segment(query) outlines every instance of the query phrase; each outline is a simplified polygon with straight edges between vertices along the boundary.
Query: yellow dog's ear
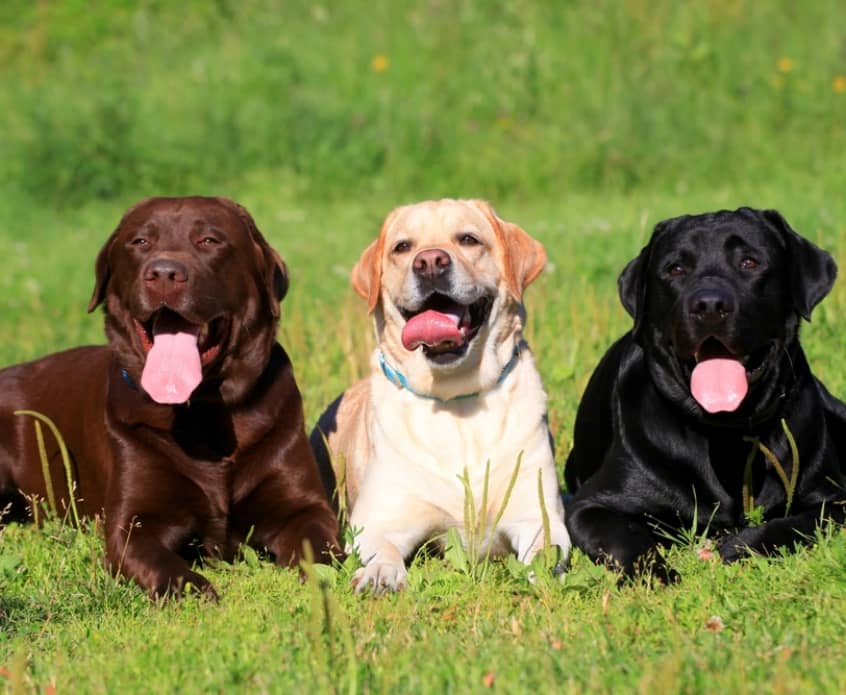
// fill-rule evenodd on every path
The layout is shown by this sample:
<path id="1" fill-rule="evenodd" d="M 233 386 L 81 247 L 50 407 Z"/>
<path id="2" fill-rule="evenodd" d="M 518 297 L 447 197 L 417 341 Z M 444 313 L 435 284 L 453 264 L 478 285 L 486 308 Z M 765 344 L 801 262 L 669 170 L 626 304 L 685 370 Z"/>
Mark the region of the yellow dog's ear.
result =
<path id="1" fill-rule="evenodd" d="M 363 252 L 359 260 L 354 267 L 351 274 L 351 280 L 353 287 L 358 294 L 368 302 L 368 312 L 372 313 L 379 302 L 381 290 L 382 268 L 382 259 L 387 233 L 391 225 L 397 216 L 401 208 L 397 208 L 388 215 L 382 225 L 378 238 L 369 245 Z"/>
<path id="2" fill-rule="evenodd" d="M 516 301 L 521 302 L 523 292 L 541 273 L 547 263 L 547 256 L 544 246 L 515 224 L 500 219 L 488 202 L 480 200 L 471 200 L 470 203 L 484 214 L 492 226 L 502 252 L 502 265 L 505 279 L 509 292 Z"/>

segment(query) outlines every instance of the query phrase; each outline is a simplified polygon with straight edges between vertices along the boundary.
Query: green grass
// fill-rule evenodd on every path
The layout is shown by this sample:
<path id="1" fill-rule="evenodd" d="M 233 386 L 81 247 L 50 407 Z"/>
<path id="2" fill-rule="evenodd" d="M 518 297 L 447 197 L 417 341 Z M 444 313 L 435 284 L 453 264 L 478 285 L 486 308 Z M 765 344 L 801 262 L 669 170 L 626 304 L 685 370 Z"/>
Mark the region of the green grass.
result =
<path id="1" fill-rule="evenodd" d="M 45 529 L 12 526 L 0 532 L 0 664 L 29 688 L 101 692 L 311 691 L 380 692 L 396 689 L 416 692 L 479 691 L 493 674 L 495 687 L 511 692 L 557 688 L 564 692 L 707 692 L 724 689 L 734 692 L 840 692 L 846 685 L 846 649 L 841 638 L 846 625 L 846 533 L 829 528 L 812 548 L 772 560 L 754 559 L 732 567 L 698 559 L 701 539 L 684 539 L 668 558 L 685 576 L 681 585 L 662 589 L 639 585 L 617 588 L 614 575 L 593 566 L 578 551 L 566 582 L 533 585 L 513 562 L 493 561 L 484 573 L 440 559 L 419 559 L 412 568 L 406 593 L 376 601 L 352 595 L 350 565 L 326 574 L 326 592 L 249 554 L 241 562 L 204 569 L 224 598 L 217 607 L 194 599 L 157 608 L 132 586 L 112 580 L 102 566 L 102 539 L 92 530 L 80 532 L 53 523 Z M 551 268 L 528 290 L 529 336 L 548 389 L 559 463 L 566 457 L 578 397 L 597 358 L 629 322 L 615 295 L 616 271 L 638 251 L 652 224 L 670 211 L 671 198 L 572 197 L 565 203 L 499 205 L 501 214 L 522 224 L 547 245 Z M 346 273 L 388 209 L 359 205 L 309 207 L 283 204 L 259 191 L 249 202 L 260 226 L 290 263 L 294 281 L 283 308 L 282 338 L 292 354 L 311 423 L 331 398 L 365 370 L 370 332 L 363 302 L 349 288 Z M 7 280 L 14 289 L 0 300 L 11 339 L 2 346 L 4 363 L 101 337 L 101 317 L 85 315 L 97 242 L 68 243 L 74 229 L 105 227 L 96 236 L 103 239 L 120 210 L 98 203 L 48 220 L 25 254 L 11 255 Z M 836 393 L 846 394 L 846 377 L 840 367 L 839 336 L 846 309 L 846 290 L 842 284 L 821 305 L 804 331 L 804 342 L 816 370 Z M 784 212 L 805 222 L 801 229 L 845 258 L 846 225 L 825 225 L 825 214 L 846 214 L 846 205 Z M 717 194 L 687 198 L 689 210 L 747 202 Z M 719 616 L 724 630 L 708 629 L 710 617 Z M 37 264 L 36 249 L 53 249 Z M 285 230 L 288 220 L 296 220 L 297 234 Z"/>
<path id="2" fill-rule="evenodd" d="M 303 0 L 227 0 L 182 2 L 111 0 L 108 10 L 92 11 L 83 0 L 43 3 L 7 0 L 0 9 L 0 109 L 4 136 L 0 142 L 0 178 L 13 179 L 15 188 L 50 202 L 85 202 L 94 197 L 133 199 L 154 191 L 181 192 L 228 188 L 272 170 L 278 196 L 324 200 L 369 195 L 411 199 L 448 193 L 491 197 L 560 196 L 572 191 L 627 190 L 656 187 L 679 194 L 741 180 L 767 181 L 781 170 L 834 177 L 843 189 L 846 140 L 846 71 L 841 44 L 846 7 L 837 0 L 757 2 L 753 0 L 544 2 L 529 0 L 432 0 L 414 3 L 366 0 L 317 4 Z"/>
<path id="3" fill-rule="evenodd" d="M 623 2 L 348 2 L 111 2 L 98 9 L 77 0 L 43 3 L 10 0 L 0 6 L 0 202 L 0 366 L 103 338 L 101 314 L 86 315 L 96 252 L 129 204 L 148 194 L 223 193 L 244 203 L 292 270 L 279 336 L 293 358 L 310 426 L 325 405 L 366 370 L 372 336 L 364 305 L 349 286 L 348 272 L 393 205 L 441 195 L 489 197 L 502 217 L 520 224 L 548 247 L 550 267 L 527 292 L 528 334 L 547 388 L 559 467 L 567 455 L 578 398 L 601 352 L 631 324 L 616 296 L 616 276 L 665 216 L 747 205 L 778 208 L 797 230 L 826 247 L 846 266 L 846 64 L 842 58 L 846 9 L 841 2 Z M 798 553 L 728 566 L 700 558 L 703 539 L 684 537 L 667 558 L 685 577 L 678 587 L 623 586 L 576 551 L 565 583 L 529 582 L 525 568 L 497 560 L 481 571 L 454 558 L 414 560 L 406 592 L 376 601 L 352 595 L 349 564 L 306 584 L 246 551 L 240 562 L 203 568 L 223 597 L 219 606 L 193 600 L 159 606 L 105 572 L 100 532 L 52 523 L 43 528 L 11 526 L 0 530 L 0 684 L 12 692 L 294 692 L 479 692 L 489 685 L 504 692 L 843 692 L 846 688 L 846 532 L 831 527 Z M 846 316 L 846 286 L 841 281 L 802 330 L 812 367 L 835 394 L 846 396 L 842 340 Z"/>

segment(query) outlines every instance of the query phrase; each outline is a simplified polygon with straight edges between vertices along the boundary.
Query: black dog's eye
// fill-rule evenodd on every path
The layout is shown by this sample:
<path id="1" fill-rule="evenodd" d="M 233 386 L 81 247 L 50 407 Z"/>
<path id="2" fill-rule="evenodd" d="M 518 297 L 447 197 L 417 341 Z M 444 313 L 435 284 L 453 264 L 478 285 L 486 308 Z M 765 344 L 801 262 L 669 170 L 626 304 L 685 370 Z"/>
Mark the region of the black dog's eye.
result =
<path id="1" fill-rule="evenodd" d="M 666 270 L 667 274 L 671 277 L 680 277 L 686 274 L 686 268 L 680 263 L 673 263 L 668 266 Z"/>
<path id="2" fill-rule="evenodd" d="M 401 241 L 396 243 L 392 250 L 394 254 L 402 254 L 407 252 L 411 250 L 411 246 L 410 242 L 406 241 Z"/>
<path id="3" fill-rule="evenodd" d="M 747 270 L 752 270 L 756 268 L 760 265 L 756 259 L 749 257 L 744 257 L 740 262 L 740 268 Z"/>
<path id="4" fill-rule="evenodd" d="M 472 234 L 468 233 L 462 233 L 458 239 L 458 243 L 463 246 L 476 246 L 481 244 L 480 240 Z"/>

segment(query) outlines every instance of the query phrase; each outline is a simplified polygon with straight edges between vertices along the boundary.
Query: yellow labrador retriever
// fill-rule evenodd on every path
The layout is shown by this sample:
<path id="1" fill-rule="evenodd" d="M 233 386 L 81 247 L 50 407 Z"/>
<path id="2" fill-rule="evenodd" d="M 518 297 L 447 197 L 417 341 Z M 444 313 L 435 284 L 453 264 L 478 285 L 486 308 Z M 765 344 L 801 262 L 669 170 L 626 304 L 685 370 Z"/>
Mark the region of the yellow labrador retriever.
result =
<path id="1" fill-rule="evenodd" d="M 514 224 L 502 221 L 485 201 L 443 199 L 396 208 L 385 220 L 378 238 L 363 253 L 352 274 L 353 287 L 368 301 L 378 344 L 371 361 L 372 374 L 347 390 L 322 416 L 311 438 L 329 493 L 337 480 L 344 479 L 351 527 L 358 532 L 354 543 L 364 564 L 353 579 L 357 591 L 371 590 L 377 593 L 402 588 L 407 572 L 403 561 L 423 543 L 437 539 L 454 526 L 479 555 L 513 552 L 527 564 L 546 542 L 559 546 L 565 559 L 569 549 L 546 415 L 546 396 L 531 353 L 522 336 L 525 315 L 521 294 L 543 269 L 547 258 L 543 246 Z M 476 515 L 471 529 L 465 528 L 466 488 L 472 490 Z M 544 507 L 548 516 L 549 538 L 544 535 Z"/>

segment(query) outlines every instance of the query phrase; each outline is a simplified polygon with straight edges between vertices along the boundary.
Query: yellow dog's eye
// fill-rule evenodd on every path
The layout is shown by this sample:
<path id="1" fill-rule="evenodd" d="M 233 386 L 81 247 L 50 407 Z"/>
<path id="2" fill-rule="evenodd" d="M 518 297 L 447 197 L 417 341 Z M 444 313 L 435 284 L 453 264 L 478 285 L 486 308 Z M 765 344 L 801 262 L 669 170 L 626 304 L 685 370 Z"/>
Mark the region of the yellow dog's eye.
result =
<path id="1" fill-rule="evenodd" d="M 406 241 L 397 242 L 393 248 L 393 253 L 398 254 L 406 253 L 411 250 L 411 246 L 410 242 Z"/>
<path id="2" fill-rule="evenodd" d="M 481 244 L 480 240 L 472 234 L 468 233 L 464 233 L 459 236 L 458 243 L 463 246 L 475 246 Z"/>

